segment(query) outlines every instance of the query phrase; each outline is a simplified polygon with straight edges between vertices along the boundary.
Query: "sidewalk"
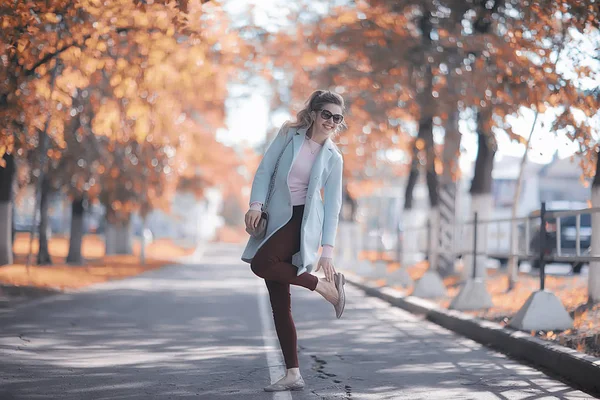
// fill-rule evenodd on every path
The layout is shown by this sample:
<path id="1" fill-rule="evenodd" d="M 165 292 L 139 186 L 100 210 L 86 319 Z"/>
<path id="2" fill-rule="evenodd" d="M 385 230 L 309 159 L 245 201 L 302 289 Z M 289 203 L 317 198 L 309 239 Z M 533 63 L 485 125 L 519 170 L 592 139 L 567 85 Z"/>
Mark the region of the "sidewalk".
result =
<path id="1" fill-rule="evenodd" d="M 377 281 L 364 278 L 350 271 L 346 272 L 348 281 L 368 294 L 383 300 L 395 306 L 424 317 L 437 324 L 476 341 L 499 350 L 504 353 L 543 368 L 580 388 L 600 396 L 600 359 L 576 351 L 532 336 L 526 333 L 506 328 L 496 323 L 479 319 L 457 311 L 448 310 L 434 302 L 405 294 L 394 288 L 385 286 L 381 280 Z"/>

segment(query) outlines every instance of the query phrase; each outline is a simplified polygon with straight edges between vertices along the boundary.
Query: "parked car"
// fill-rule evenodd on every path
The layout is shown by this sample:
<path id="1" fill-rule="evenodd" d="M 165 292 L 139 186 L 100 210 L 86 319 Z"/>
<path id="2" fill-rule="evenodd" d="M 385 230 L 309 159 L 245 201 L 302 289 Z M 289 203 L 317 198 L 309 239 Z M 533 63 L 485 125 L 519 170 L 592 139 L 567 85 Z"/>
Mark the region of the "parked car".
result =
<path id="1" fill-rule="evenodd" d="M 567 256 L 576 254 L 577 233 L 575 216 L 560 217 L 560 229 L 561 255 Z M 557 244 L 558 226 L 556 218 L 549 218 L 545 223 L 546 234 L 545 243 L 545 255 L 557 255 Z M 591 238 L 592 230 L 590 214 L 582 214 L 580 218 L 580 235 L 579 239 L 580 247 L 580 254 L 583 255 L 588 252 L 591 245 Z M 534 254 L 539 254 L 540 250 L 540 240 L 541 230 L 539 216 L 541 210 L 534 210 L 529 217 L 538 217 L 533 219 L 530 229 L 532 233 L 530 237 L 529 248 L 530 252 Z M 583 262 L 575 261 L 571 263 L 574 273 L 580 273 L 581 269 L 584 264 Z M 567 211 L 579 208 L 563 208 L 561 209 L 551 208 L 547 211 Z M 532 263 L 532 268 L 540 268 L 539 260 L 534 259 Z"/>

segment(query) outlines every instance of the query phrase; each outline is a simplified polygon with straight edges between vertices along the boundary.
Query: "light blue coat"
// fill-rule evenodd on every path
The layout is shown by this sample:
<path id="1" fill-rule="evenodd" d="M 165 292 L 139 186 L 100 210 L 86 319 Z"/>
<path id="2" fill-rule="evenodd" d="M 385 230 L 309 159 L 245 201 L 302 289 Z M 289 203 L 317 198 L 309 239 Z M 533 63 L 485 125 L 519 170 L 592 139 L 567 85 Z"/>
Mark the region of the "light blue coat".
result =
<path id="1" fill-rule="evenodd" d="M 319 152 L 311 170 L 301 230 L 301 250 L 292 256 L 292 262 L 298 269 L 297 275 L 307 272 L 311 272 L 316 264 L 320 245 L 335 245 L 335 241 L 342 202 L 342 182 L 343 158 L 331 140 L 327 139 Z M 272 173 L 277 159 L 286 143 L 293 138 L 284 151 L 277 172 L 271 200 L 267 210 L 269 214 L 269 221 L 265 238 L 261 240 L 250 237 L 242 256 L 243 261 L 250 263 L 258 250 L 271 236 L 291 219 L 293 210 L 288 182 L 289 173 L 306 136 L 307 128 L 288 128 L 284 124 L 266 152 L 255 174 L 249 203 L 256 202 L 265 203 Z M 320 196 L 322 187 L 324 196 Z"/>

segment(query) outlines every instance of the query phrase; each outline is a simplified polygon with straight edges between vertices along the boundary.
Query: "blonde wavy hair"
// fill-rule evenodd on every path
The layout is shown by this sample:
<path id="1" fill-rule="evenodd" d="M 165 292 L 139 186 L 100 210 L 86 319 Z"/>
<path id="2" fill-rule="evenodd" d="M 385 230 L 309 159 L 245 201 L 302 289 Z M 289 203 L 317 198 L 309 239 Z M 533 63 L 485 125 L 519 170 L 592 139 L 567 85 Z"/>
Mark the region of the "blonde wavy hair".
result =
<path id="1" fill-rule="evenodd" d="M 304 108 L 297 113 L 296 117 L 296 121 L 289 124 L 289 127 L 298 128 L 310 128 L 313 122 L 313 119 L 310 112 L 320 110 L 325 104 L 334 104 L 340 106 L 343 114 L 345 111 L 345 104 L 341 95 L 327 90 L 315 90 L 306 102 Z M 340 125 L 337 125 L 334 136 L 338 134 L 342 129 L 346 129 L 345 119 Z"/>

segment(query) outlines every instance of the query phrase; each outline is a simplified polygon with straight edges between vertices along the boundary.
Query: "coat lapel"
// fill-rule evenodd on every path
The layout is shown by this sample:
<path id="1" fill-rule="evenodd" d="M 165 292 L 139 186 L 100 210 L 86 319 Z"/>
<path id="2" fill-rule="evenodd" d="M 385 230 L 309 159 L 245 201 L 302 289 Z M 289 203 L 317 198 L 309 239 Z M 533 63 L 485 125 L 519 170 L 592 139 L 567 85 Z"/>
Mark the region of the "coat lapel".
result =
<path id="1" fill-rule="evenodd" d="M 306 130 L 308 129 L 303 128 L 299 128 L 294 135 L 292 142 L 293 142 L 293 153 L 292 162 L 290 166 L 293 165 L 293 164 L 296 159 L 298 155 L 302 145 L 305 138 Z"/>
<path id="2" fill-rule="evenodd" d="M 287 171 L 287 178 L 291 170 L 292 166 L 296 159 L 300 151 L 305 134 L 306 129 L 300 129 L 295 129 L 291 142 L 292 150 L 292 155 L 291 159 L 286 157 L 283 159 L 282 164 L 280 168 Z"/>
<path id="3" fill-rule="evenodd" d="M 308 192 L 311 193 L 315 190 L 314 186 L 318 179 L 314 178 L 319 178 L 328 162 L 334 150 L 330 139 L 327 139 L 322 148 L 317 158 L 314 163 L 311 171 L 309 184 L 308 188 Z"/>

